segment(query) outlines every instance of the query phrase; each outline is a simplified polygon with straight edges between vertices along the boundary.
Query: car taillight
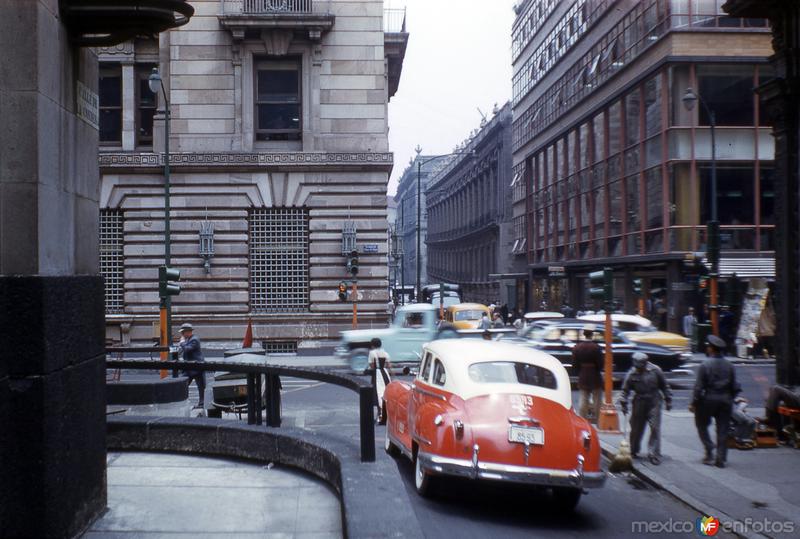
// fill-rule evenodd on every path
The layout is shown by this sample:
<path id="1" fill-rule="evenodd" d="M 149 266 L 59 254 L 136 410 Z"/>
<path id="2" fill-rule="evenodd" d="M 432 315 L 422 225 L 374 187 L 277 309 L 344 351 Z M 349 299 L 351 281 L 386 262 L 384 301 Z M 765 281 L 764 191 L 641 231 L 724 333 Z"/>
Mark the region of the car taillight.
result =
<path id="1" fill-rule="evenodd" d="M 589 451 L 589 450 L 591 446 L 591 432 L 589 431 L 584 430 L 583 432 L 582 430 L 582 436 L 583 446 L 585 451 Z"/>

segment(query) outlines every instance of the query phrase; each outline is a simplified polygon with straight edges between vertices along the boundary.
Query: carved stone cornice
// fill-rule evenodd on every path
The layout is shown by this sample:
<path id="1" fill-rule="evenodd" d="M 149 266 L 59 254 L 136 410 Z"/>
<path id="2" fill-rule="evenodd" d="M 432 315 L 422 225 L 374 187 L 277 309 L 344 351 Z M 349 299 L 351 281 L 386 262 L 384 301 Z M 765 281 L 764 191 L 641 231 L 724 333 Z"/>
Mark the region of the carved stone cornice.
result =
<path id="1" fill-rule="evenodd" d="M 170 153 L 170 168 L 177 171 L 190 170 L 217 170 L 221 169 L 258 171 L 267 168 L 271 170 L 326 169 L 330 170 L 353 169 L 378 170 L 390 172 L 393 166 L 393 153 L 353 152 L 258 152 L 242 153 L 227 152 L 223 153 Z M 101 152 L 98 159 L 101 172 L 117 172 L 122 171 L 141 172 L 158 170 L 164 166 L 164 155 L 160 153 L 109 152 L 105 153 Z"/>

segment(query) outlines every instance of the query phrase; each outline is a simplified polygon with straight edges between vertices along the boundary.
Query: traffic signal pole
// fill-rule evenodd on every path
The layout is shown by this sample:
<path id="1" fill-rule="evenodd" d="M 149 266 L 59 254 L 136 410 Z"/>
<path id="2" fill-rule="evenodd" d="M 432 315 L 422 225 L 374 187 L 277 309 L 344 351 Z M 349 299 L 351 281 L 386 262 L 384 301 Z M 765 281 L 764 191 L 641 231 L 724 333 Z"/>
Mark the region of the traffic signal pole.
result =
<path id="1" fill-rule="evenodd" d="M 354 279 L 352 283 L 353 308 L 352 329 L 358 329 L 357 312 L 357 281 Z"/>
<path id="2" fill-rule="evenodd" d="M 607 303 L 605 317 L 605 328 L 604 332 L 605 342 L 604 365 L 604 401 L 601 406 L 600 415 L 598 419 L 598 430 L 608 432 L 615 432 L 619 431 L 619 421 L 617 411 L 612 401 L 613 375 L 612 327 L 610 304 Z"/>
<path id="3" fill-rule="evenodd" d="M 169 340 L 168 319 L 168 313 L 165 300 L 163 298 L 160 304 L 160 346 L 165 347 L 169 346 L 168 338 Z M 169 359 L 167 350 L 160 352 L 160 361 L 166 361 Z M 160 378 L 165 378 L 169 375 L 166 369 L 163 369 L 159 371 L 160 373 Z"/>

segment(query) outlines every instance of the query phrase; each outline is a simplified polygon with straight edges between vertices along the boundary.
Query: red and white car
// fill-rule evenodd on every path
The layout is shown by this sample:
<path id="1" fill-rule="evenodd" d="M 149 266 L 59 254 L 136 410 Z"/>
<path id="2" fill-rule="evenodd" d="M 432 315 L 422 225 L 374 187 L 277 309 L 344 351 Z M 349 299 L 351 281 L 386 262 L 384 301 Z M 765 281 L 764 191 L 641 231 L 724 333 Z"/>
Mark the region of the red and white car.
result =
<path id="1" fill-rule="evenodd" d="M 541 351 L 501 342 L 465 339 L 435 341 L 424 345 L 419 373 L 412 382 L 394 381 L 387 386 L 384 397 L 388 417 L 385 449 L 391 454 L 403 453 L 415 463 L 415 486 L 420 495 L 426 495 L 439 476 L 457 476 L 479 479 L 506 481 L 551 488 L 558 503 L 569 510 L 578 503 L 583 489 L 603 486 L 606 476 L 600 466 L 600 448 L 597 433 L 590 423 L 576 414 L 572 408 L 569 376 L 559 360 Z"/>

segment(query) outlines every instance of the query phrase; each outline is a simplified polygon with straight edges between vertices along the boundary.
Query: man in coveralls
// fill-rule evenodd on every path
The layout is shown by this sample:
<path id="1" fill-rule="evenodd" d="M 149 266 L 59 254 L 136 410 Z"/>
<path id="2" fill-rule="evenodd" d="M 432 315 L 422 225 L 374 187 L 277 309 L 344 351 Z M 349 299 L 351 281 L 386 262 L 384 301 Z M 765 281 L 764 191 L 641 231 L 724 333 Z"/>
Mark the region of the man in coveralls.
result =
<path id="1" fill-rule="evenodd" d="M 630 444 L 632 457 L 637 457 L 644 432 L 645 424 L 649 424 L 650 434 L 648 445 L 648 458 L 652 464 L 657 465 L 661 463 L 660 440 L 661 406 L 662 396 L 667 410 L 671 410 L 672 394 L 661 369 L 648 361 L 648 356 L 641 352 L 637 352 L 632 355 L 633 365 L 626 375 L 623 385 L 620 401 L 621 409 L 625 415 L 628 411 L 628 403 L 630 392 L 634 393 L 631 421 Z"/>
<path id="2" fill-rule="evenodd" d="M 712 463 L 721 468 L 725 468 L 727 449 L 727 442 L 734 398 L 742 390 L 737 380 L 734 367 L 723 355 L 727 345 L 724 340 L 714 334 L 707 337 L 707 357 L 698 372 L 690 408 L 695 414 L 695 421 L 699 437 L 705 448 L 704 464 L 711 465 Z M 712 417 L 714 419 L 717 433 L 716 444 L 716 458 L 714 454 L 715 445 L 710 439 L 708 428 Z"/>

